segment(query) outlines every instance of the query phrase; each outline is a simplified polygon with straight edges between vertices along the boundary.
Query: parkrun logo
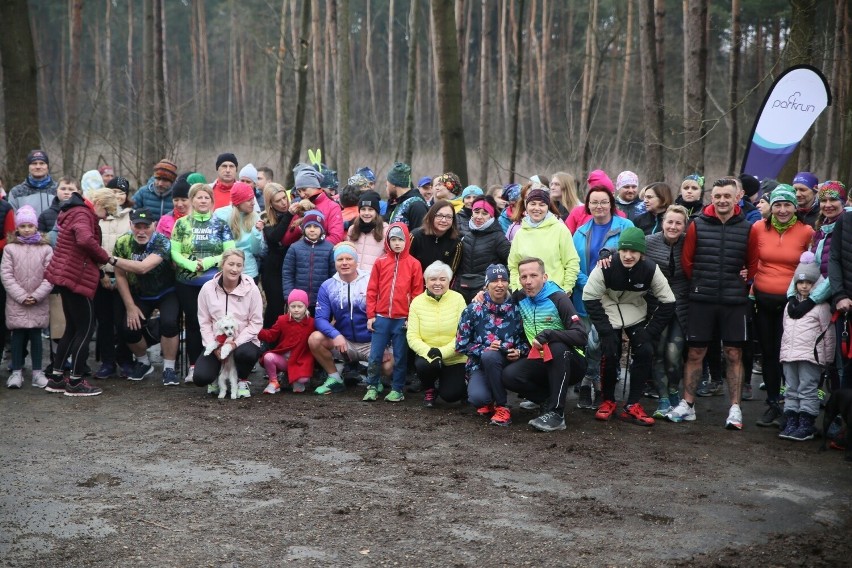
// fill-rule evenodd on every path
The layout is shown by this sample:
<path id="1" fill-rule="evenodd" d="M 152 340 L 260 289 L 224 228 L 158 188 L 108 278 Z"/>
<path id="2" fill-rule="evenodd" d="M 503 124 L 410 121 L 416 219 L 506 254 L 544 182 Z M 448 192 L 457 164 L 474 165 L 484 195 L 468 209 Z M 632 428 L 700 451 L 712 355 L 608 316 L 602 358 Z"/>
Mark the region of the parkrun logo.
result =
<path id="1" fill-rule="evenodd" d="M 805 105 L 797 102 L 797 98 L 802 96 L 800 92 L 796 91 L 788 97 L 786 101 L 785 100 L 775 99 L 772 103 L 771 108 L 779 108 L 793 111 L 808 112 L 815 112 L 815 107 L 811 104 Z"/>

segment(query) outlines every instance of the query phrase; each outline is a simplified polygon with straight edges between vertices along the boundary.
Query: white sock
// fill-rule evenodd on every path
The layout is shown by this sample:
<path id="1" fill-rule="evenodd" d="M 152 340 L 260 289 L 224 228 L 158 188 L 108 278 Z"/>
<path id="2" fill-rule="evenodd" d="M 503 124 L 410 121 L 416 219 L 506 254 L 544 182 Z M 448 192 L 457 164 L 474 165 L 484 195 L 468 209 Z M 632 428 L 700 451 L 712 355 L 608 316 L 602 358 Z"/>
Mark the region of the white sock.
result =
<path id="1" fill-rule="evenodd" d="M 164 369 L 170 369 L 174 370 L 175 368 L 175 360 L 165 360 L 164 358 L 163 363 Z"/>
<path id="2" fill-rule="evenodd" d="M 137 356 L 136 359 L 137 361 L 146 365 L 150 365 L 149 357 L 148 356 L 146 351 L 146 354 L 142 356 Z"/>

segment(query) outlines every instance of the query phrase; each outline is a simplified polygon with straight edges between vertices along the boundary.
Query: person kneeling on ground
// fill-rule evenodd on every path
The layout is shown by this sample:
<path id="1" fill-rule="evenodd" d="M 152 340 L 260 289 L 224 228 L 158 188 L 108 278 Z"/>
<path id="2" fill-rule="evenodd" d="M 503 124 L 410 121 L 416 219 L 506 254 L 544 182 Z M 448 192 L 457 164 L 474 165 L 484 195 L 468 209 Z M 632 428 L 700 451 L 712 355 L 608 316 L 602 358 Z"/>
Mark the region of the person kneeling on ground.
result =
<path id="1" fill-rule="evenodd" d="M 543 260 L 532 257 L 520 260 L 518 265 L 519 279 L 523 290 L 513 294 L 513 300 L 518 302 L 523 322 L 524 332 L 531 347 L 528 357 L 517 360 L 504 369 L 502 379 L 504 387 L 541 406 L 542 414 L 528 423 L 538 430 L 548 432 L 565 429 L 564 408 L 569 386 L 578 382 L 583 377 L 586 370 L 586 362 L 583 350 L 587 342 L 587 332 L 574 307 L 569 295 L 557 285 L 548 279 Z"/>
<path id="2" fill-rule="evenodd" d="M 262 329 L 257 336 L 262 341 L 274 345 L 262 355 L 260 361 L 267 373 L 268 383 L 263 392 L 267 394 L 276 394 L 281 391 L 277 373 L 287 370 L 286 377 L 294 393 L 303 393 L 313 373 L 314 359 L 308 347 L 309 336 L 315 331 L 314 320 L 308 313 L 308 295 L 304 290 L 294 289 L 287 298 L 288 313 L 278 317 L 274 325 L 269 329 Z"/>
<path id="3" fill-rule="evenodd" d="M 602 403 L 594 416 L 599 420 L 609 420 L 616 409 L 615 388 L 620 367 L 622 331 L 626 332 L 633 355 L 630 370 L 630 390 L 625 407 L 619 418 L 642 426 L 652 426 L 655 420 L 647 415 L 640 402 L 646 382 L 650 380 L 654 339 L 660 335 L 674 314 L 675 298 L 663 274 L 654 262 L 644 258 L 646 247 L 645 236 L 641 229 L 631 227 L 622 232 L 618 245 L 618 255 L 613 257 L 608 268 L 597 267 L 593 270 L 583 291 L 583 300 L 593 324 L 599 333 L 601 346 Z M 647 305 L 644 296 L 650 292 L 658 301 L 658 306 L 651 316 L 647 318 Z"/>

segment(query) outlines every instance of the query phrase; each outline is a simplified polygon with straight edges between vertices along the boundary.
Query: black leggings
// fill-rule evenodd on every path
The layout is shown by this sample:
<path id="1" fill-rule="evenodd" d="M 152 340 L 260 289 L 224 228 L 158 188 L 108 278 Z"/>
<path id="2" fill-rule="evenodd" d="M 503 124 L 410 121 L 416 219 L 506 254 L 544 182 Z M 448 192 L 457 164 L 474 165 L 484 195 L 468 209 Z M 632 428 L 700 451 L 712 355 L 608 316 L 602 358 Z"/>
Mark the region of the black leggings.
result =
<path id="1" fill-rule="evenodd" d="M 146 319 L 143 325 L 147 325 L 149 318 L 154 309 L 159 309 L 159 335 L 163 338 L 173 338 L 179 333 L 179 323 L 180 307 L 176 293 L 171 291 L 156 300 L 145 300 L 134 298 L 134 302 Z M 129 344 L 136 344 L 146 336 L 141 329 L 132 330 L 127 327 L 126 310 L 123 302 L 119 301 L 117 308 L 117 321 L 121 322 L 119 327 L 121 331 L 123 341 Z M 156 341 L 160 338 L 152 338 Z"/>
<path id="2" fill-rule="evenodd" d="M 120 296 L 117 290 L 108 290 L 99 285 L 94 298 L 94 306 L 98 332 L 96 342 L 96 351 L 99 358 L 103 363 L 126 363 L 134 361 L 132 354 L 123 342 L 121 342 L 117 333 L 116 320 L 116 304 L 121 302 Z"/>
<path id="3" fill-rule="evenodd" d="M 467 386 L 465 380 L 465 363 L 460 363 L 448 366 L 429 363 L 426 359 L 417 355 L 415 359 L 415 368 L 424 390 L 435 388 L 436 380 L 438 384 L 438 395 L 445 401 L 451 403 L 467 398 Z"/>
<path id="4" fill-rule="evenodd" d="M 89 345 L 95 329 L 94 300 L 75 293 L 65 287 L 57 286 L 62 302 L 63 312 L 66 322 L 64 334 L 59 341 L 53 361 L 54 374 L 61 371 L 67 358 L 71 355 L 71 376 L 81 377 L 86 366 L 89 352 Z"/>
<path id="5" fill-rule="evenodd" d="M 184 321 L 186 337 L 186 347 L 190 365 L 195 365 L 196 361 L 203 351 L 197 305 L 201 288 L 197 286 L 193 286 L 185 284 L 176 283 L 176 291 L 180 306 L 184 314 Z"/>
<path id="6" fill-rule="evenodd" d="M 766 386 L 767 401 L 774 402 L 778 400 L 780 391 L 781 380 L 780 349 L 783 327 L 783 314 L 786 304 L 786 298 L 782 296 L 769 295 L 756 292 L 756 313 L 754 321 L 763 354 L 763 379 Z"/>
<path id="7" fill-rule="evenodd" d="M 246 380 L 259 358 L 261 353 L 261 348 L 252 343 L 248 342 L 237 347 L 233 352 L 232 356 L 236 365 L 238 380 Z M 205 386 L 211 384 L 217 380 L 221 367 L 221 361 L 212 353 L 209 355 L 202 355 L 195 361 L 195 369 L 193 375 L 193 383 L 200 386 Z"/>
<path id="8" fill-rule="evenodd" d="M 585 358 L 580 356 L 574 349 L 560 342 L 549 342 L 549 346 L 553 359 L 547 363 L 540 359 L 529 359 L 524 357 L 508 365 L 503 371 L 502 380 L 505 388 L 533 402 L 541 404 L 547 402 L 546 411 L 554 411 L 563 415 L 566 397 L 570 386 L 579 382 L 586 373 L 587 367 Z"/>

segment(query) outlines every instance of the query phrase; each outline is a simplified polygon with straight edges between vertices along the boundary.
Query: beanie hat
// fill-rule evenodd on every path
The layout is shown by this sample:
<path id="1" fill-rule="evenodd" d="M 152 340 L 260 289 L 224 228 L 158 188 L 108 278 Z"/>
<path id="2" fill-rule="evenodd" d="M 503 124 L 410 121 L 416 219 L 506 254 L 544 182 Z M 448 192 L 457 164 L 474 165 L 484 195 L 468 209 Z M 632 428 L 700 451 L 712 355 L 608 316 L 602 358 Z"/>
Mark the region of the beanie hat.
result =
<path id="1" fill-rule="evenodd" d="M 190 174 L 186 173 L 179 175 L 172 187 L 172 198 L 188 198 L 189 190 L 191 186 L 189 180 Z"/>
<path id="2" fill-rule="evenodd" d="M 250 163 L 241 169 L 239 173 L 238 178 L 248 178 L 252 180 L 256 184 L 258 181 L 258 172 L 254 165 Z"/>
<path id="3" fill-rule="evenodd" d="M 172 162 L 162 158 L 154 167 L 154 177 L 159 177 L 167 180 L 171 182 L 174 182 L 177 176 L 177 166 Z"/>
<path id="4" fill-rule="evenodd" d="M 290 304 L 294 302 L 302 302 L 306 307 L 309 303 L 309 299 L 308 294 L 304 291 L 300 289 L 293 289 L 290 293 L 287 298 L 287 303 Z"/>
<path id="5" fill-rule="evenodd" d="M 549 207 L 551 203 L 550 195 L 549 192 L 539 188 L 535 188 L 528 191 L 527 196 L 526 194 L 525 204 L 529 204 L 532 200 L 542 201 Z"/>
<path id="6" fill-rule="evenodd" d="M 26 159 L 28 165 L 29 165 L 36 161 L 42 161 L 49 165 L 49 161 L 48 156 L 44 150 L 38 149 L 34 149 L 29 152 Z"/>
<path id="7" fill-rule="evenodd" d="M 646 246 L 645 235 L 643 231 L 636 227 L 630 227 L 622 231 L 618 244 L 618 250 L 630 250 L 639 252 L 643 254 L 646 252 Z"/>
<path id="8" fill-rule="evenodd" d="M 465 188 L 462 193 L 461 196 L 462 199 L 472 195 L 475 196 L 479 196 L 484 195 L 483 190 L 478 186 L 474 185 L 470 185 Z"/>
<path id="9" fill-rule="evenodd" d="M 322 179 L 320 187 L 327 189 L 338 189 L 339 183 L 336 171 L 329 168 L 324 164 L 320 164 L 320 172 Z"/>
<path id="10" fill-rule="evenodd" d="M 374 191 L 366 191 L 361 194 L 358 203 L 359 210 L 362 207 L 369 207 L 374 209 L 377 213 L 380 209 L 380 197 L 378 193 Z"/>
<path id="11" fill-rule="evenodd" d="M 842 182 L 834 180 L 827 180 L 818 186 L 818 199 L 821 200 L 824 198 L 839 200 L 845 202 L 847 198 L 847 191 L 845 186 Z"/>
<path id="12" fill-rule="evenodd" d="M 387 181 L 393 185 L 399 187 L 409 187 L 411 179 L 411 166 L 402 162 L 395 162 L 387 175 Z"/>
<path id="13" fill-rule="evenodd" d="M 81 190 L 85 196 L 92 190 L 104 188 L 103 180 L 100 174 L 97 170 L 91 170 L 86 172 L 85 172 L 81 180 Z"/>
<path id="14" fill-rule="evenodd" d="M 355 187 L 360 190 L 364 190 L 368 188 L 371 182 L 367 178 L 360 174 L 357 173 L 347 179 L 347 185 Z"/>
<path id="15" fill-rule="evenodd" d="M 125 178 L 121 176 L 117 176 L 112 178 L 108 183 L 107 181 L 106 187 L 112 189 L 120 189 L 126 193 L 130 193 L 130 186 L 129 181 Z"/>
<path id="16" fill-rule="evenodd" d="M 188 175 L 186 179 L 190 186 L 198 183 L 207 184 L 205 177 L 199 173 L 195 172 Z"/>
<path id="17" fill-rule="evenodd" d="M 683 181 L 691 180 L 696 182 L 702 190 L 704 190 L 705 184 L 705 178 L 696 172 L 685 177 Z"/>
<path id="18" fill-rule="evenodd" d="M 311 225 L 316 225 L 322 230 L 322 234 L 325 235 L 326 230 L 325 221 L 325 217 L 319 210 L 313 209 L 304 213 L 302 225 L 303 229 Z"/>
<path id="19" fill-rule="evenodd" d="M 248 201 L 253 200 L 255 196 L 254 191 L 249 184 L 242 182 L 235 182 L 232 187 L 230 192 L 232 205 L 236 206 Z"/>
<path id="20" fill-rule="evenodd" d="M 791 185 L 797 184 L 801 184 L 806 186 L 816 192 L 817 190 L 816 188 L 819 183 L 818 178 L 811 172 L 804 171 L 802 172 L 798 172 L 794 177 Z"/>
<path id="21" fill-rule="evenodd" d="M 777 202 L 789 202 L 797 206 L 797 201 L 794 189 L 790 185 L 784 184 L 780 184 L 771 192 L 770 199 L 770 205 L 774 204 Z"/>
<path id="22" fill-rule="evenodd" d="M 387 235 L 388 241 L 392 238 L 398 238 L 404 240 L 405 238 L 405 234 L 401 227 L 396 226 L 390 228 Z"/>
<path id="23" fill-rule="evenodd" d="M 361 175 L 373 184 L 376 180 L 376 176 L 372 169 L 366 166 L 359 168 L 356 172 L 356 174 Z"/>
<path id="24" fill-rule="evenodd" d="M 334 246 L 333 253 L 333 257 L 335 261 L 343 254 L 347 254 L 351 255 L 355 262 L 358 263 L 358 256 L 355 247 L 353 243 L 349 241 L 342 241 Z"/>
<path id="25" fill-rule="evenodd" d="M 514 183 L 516 184 L 508 184 L 504 186 L 502 196 L 503 199 L 511 203 L 513 203 L 518 200 L 521 192 L 521 185 Z"/>
<path id="26" fill-rule="evenodd" d="M 107 165 L 102 165 L 102 166 L 98 168 L 98 172 L 103 176 L 104 174 L 108 173 L 111 175 L 115 175 L 114 170 L 111 166 Z"/>
<path id="27" fill-rule="evenodd" d="M 490 264 L 487 268 L 485 274 L 485 281 L 487 285 L 499 279 L 502 279 L 507 282 L 509 281 L 509 272 L 505 265 L 501 264 Z"/>
<path id="28" fill-rule="evenodd" d="M 630 185 L 638 186 L 639 182 L 638 175 L 631 171 L 622 171 L 617 177 L 615 185 L 615 189 L 620 189 L 625 186 Z"/>
<path id="29" fill-rule="evenodd" d="M 756 177 L 749 174 L 741 174 L 739 178 L 744 190 L 746 196 L 750 198 L 757 194 L 760 189 L 760 182 Z"/>
<path id="30" fill-rule="evenodd" d="M 236 156 L 232 153 L 222 153 L 217 157 L 215 165 L 217 170 L 225 162 L 229 162 L 233 163 L 235 167 L 238 167 L 238 162 Z"/>
<path id="31" fill-rule="evenodd" d="M 589 187 L 602 186 L 608 189 L 609 191 L 614 193 L 614 186 L 612 181 L 606 173 L 602 170 L 594 170 L 589 175 L 587 179 L 587 184 Z"/>
<path id="32" fill-rule="evenodd" d="M 806 251 L 801 254 L 799 263 L 794 274 L 794 282 L 808 281 L 814 283 L 820 278 L 820 267 L 815 261 L 815 256 L 811 251 Z"/>
<path id="33" fill-rule="evenodd" d="M 295 178 L 295 189 L 316 188 L 320 188 L 322 183 L 322 175 L 315 169 L 312 166 L 301 164 L 294 168 Z"/>
<path id="34" fill-rule="evenodd" d="M 37 215 L 35 209 L 29 205 L 24 205 L 17 210 L 15 214 L 15 224 L 16 228 L 23 224 L 28 223 L 33 225 L 37 225 L 38 221 Z"/>
<path id="35" fill-rule="evenodd" d="M 461 188 L 462 190 L 460 178 L 455 173 L 447 172 L 433 179 L 433 184 L 443 184 L 449 191 L 455 195 L 459 195 Z"/>

